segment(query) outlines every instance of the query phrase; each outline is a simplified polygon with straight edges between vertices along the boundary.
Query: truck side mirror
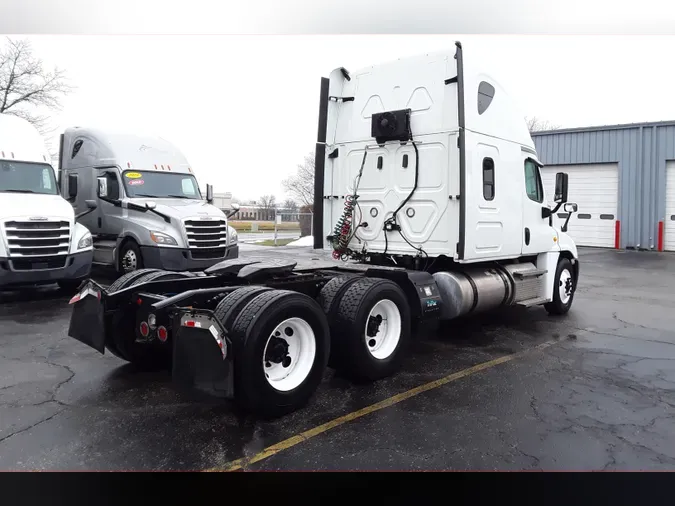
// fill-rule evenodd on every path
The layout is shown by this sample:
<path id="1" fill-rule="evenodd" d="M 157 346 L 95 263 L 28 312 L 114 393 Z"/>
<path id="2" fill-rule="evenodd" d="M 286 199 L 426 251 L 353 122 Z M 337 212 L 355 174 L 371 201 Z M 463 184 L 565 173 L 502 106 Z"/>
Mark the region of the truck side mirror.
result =
<path id="1" fill-rule="evenodd" d="M 558 203 L 558 202 L 562 203 L 567 202 L 568 196 L 568 174 L 560 172 L 556 174 L 555 186 L 554 197 L 554 202 Z"/>
<path id="2" fill-rule="evenodd" d="M 68 176 L 68 195 L 69 199 L 73 199 L 77 196 L 78 190 L 77 186 L 78 182 L 78 180 L 77 175 L 71 174 L 69 175 Z"/>
<path id="3" fill-rule="evenodd" d="M 103 198 L 107 198 L 108 193 L 107 188 L 107 179 L 104 175 L 103 177 L 99 177 L 97 178 L 98 184 L 97 193 L 98 197 Z"/>
<path id="4" fill-rule="evenodd" d="M 97 204 L 95 200 L 86 200 L 85 203 L 87 208 L 88 209 L 76 215 L 75 218 L 76 220 L 79 219 L 95 210 L 97 208 Z"/>
<path id="5" fill-rule="evenodd" d="M 210 205 L 213 201 L 213 186 L 209 184 L 207 184 L 206 189 L 206 200 Z"/>
<path id="6" fill-rule="evenodd" d="M 226 216 L 228 219 L 233 216 L 238 212 L 240 208 L 239 204 L 233 203 L 231 204 L 231 208 L 226 214 Z"/>

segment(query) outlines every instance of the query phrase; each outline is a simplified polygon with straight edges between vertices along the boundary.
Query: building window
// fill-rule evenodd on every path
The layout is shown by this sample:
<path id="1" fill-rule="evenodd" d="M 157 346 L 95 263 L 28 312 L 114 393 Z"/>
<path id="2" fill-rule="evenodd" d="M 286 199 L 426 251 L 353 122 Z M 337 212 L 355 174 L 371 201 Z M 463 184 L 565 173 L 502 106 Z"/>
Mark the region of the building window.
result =
<path id="1" fill-rule="evenodd" d="M 537 166 L 531 159 L 526 159 L 524 168 L 525 174 L 526 193 L 529 199 L 539 203 L 543 203 L 543 187 L 539 171 Z"/>
<path id="2" fill-rule="evenodd" d="M 479 84 L 478 91 L 478 103 L 477 101 L 479 115 L 482 115 L 487 109 L 490 105 L 494 97 L 495 92 L 495 88 L 490 84 L 484 81 Z"/>
<path id="3" fill-rule="evenodd" d="M 490 201 L 494 199 L 495 193 L 494 170 L 494 161 L 490 158 L 483 158 L 483 196 L 486 201 Z"/>

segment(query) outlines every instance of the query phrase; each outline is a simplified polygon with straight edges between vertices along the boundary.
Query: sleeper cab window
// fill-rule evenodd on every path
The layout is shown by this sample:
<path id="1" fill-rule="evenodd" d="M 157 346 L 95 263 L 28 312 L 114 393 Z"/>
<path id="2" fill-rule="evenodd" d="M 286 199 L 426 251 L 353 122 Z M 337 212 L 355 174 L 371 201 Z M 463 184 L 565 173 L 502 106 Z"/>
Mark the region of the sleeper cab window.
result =
<path id="1" fill-rule="evenodd" d="M 526 192 L 529 199 L 539 203 L 543 203 L 543 189 L 539 171 L 537 165 L 532 160 L 526 159 L 524 168 Z"/>
<path id="2" fill-rule="evenodd" d="M 493 99 L 495 92 L 495 88 L 490 84 L 483 80 L 478 87 L 478 98 L 477 102 L 478 114 L 481 115 L 487 110 L 491 103 Z"/>
<path id="3" fill-rule="evenodd" d="M 78 153 L 82 147 L 83 141 L 82 139 L 77 139 L 73 145 L 73 147 L 71 155 L 71 159 L 75 157 Z"/>
<path id="4" fill-rule="evenodd" d="M 483 194 L 484 200 L 489 201 L 493 200 L 495 195 L 494 163 L 494 161 L 490 158 L 483 158 Z"/>

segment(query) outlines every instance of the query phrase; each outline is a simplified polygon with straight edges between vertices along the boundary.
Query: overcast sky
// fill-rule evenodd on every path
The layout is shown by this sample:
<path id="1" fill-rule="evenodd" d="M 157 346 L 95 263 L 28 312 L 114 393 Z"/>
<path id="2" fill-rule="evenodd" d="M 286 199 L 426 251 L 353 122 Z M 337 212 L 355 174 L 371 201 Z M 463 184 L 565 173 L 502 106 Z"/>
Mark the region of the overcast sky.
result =
<path id="1" fill-rule="evenodd" d="M 280 181 L 295 171 L 295 167 L 314 146 L 316 138 L 320 78 L 339 66 L 353 69 L 406 56 L 453 47 L 455 39 L 477 47 L 490 65 L 488 71 L 519 103 L 524 113 L 567 127 L 675 119 L 675 103 L 669 91 L 675 81 L 675 70 L 669 58 L 675 53 L 675 37 L 623 36 L 462 35 L 437 36 L 421 35 L 143 35 L 34 35 L 25 37 L 32 41 L 35 53 L 48 63 L 65 69 L 76 91 L 64 100 L 62 111 L 53 115 L 53 124 L 59 131 L 69 126 L 95 126 L 153 131 L 177 144 L 190 161 L 202 185 L 212 183 L 216 192 L 230 191 L 239 199 L 255 199 L 268 192 L 284 199 Z"/>

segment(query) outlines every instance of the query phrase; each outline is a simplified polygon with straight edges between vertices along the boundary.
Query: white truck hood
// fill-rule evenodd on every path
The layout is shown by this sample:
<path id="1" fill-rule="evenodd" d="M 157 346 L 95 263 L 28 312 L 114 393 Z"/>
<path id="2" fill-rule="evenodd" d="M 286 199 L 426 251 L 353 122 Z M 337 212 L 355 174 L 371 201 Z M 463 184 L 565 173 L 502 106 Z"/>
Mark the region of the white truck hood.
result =
<path id="1" fill-rule="evenodd" d="M 8 219 L 38 217 L 44 217 L 50 219 L 57 219 L 67 221 L 72 224 L 74 220 L 74 211 L 72 206 L 64 199 L 59 195 L 36 194 L 26 193 L 6 193 L 0 193 L 0 221 L 4 221 Z"/>

